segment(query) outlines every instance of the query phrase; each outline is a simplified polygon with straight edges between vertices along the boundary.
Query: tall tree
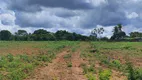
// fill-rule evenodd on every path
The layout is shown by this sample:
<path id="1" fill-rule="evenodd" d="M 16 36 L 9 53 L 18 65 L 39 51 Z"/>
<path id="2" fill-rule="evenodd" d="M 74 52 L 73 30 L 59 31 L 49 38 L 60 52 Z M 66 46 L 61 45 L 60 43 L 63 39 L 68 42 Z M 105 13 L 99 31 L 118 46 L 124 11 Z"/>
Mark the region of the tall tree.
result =
<path id="1" fill-rule="evenodd" d="M 71 32 L 70 34 L 68 31 L 64 30 L 58 30 L 55 34 L 55 35 L 58 41 L 59 40 L 68 40 L 69 38 L 69 41 L 71 37 L 72 38 Z"/>
<path id="2" fill-rule="evenodd" d="M 131 32 L 130 35 L 131 38 L 142 37 L 142 33 L 138 32 Z"/>
<path id="3" fill-rule="evenodd" d="M 43 29 L 39 29 L 39 30 L 34 31 L 33 35 L 32 33 L 33 40 L 40 41 L 54 40 L 55 40 L 55 38 L 53 34 Z"/>
<path id="4" fill-rule="evenodd" d="M 92 35 L 98 37 L 100 39 L 102 34 L 104 33 L 104 28 L 95 28 L 91 33 Z"/>
<path id="5" fill-rule="evenodd" d="M 123 25 L 119 24 L 118 25 L 114 27 L 113 34 L 111 38 L 111 40 L 118 40 L 123 39 L 126 35 L 127 34 L 123 31 L 122 30 L 122 26 Z"/>
<path id="6" fill-rule="evenodd" d="M 28 35 L 27 31 L 23 30 L 17 30 L 19 31 L 15 32 L 15 40 L 24 41 L 26 41 L 28 39 Z"/>
<path id="7" fill-rule="evenodd" d="M 11 40 L 12 36 L 11 32 L 7 30 L 3 30 L 0 32 L 0 36 L 1 40 L 8 40 L 6 41 Z"/>

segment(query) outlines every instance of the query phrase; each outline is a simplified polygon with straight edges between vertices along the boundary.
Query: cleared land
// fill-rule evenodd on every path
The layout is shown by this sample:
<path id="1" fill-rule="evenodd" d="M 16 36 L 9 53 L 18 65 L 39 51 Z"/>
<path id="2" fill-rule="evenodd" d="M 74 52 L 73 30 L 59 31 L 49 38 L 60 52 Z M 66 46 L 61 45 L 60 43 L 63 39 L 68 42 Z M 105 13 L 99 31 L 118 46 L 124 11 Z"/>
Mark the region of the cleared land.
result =
<path id="1" fill-rule="evenodd" d="M 0 80 L 132 80 L 129 78 L 134 77 L 134 80 L 141 80 L 142 78 L 142 43 L 138 42 L 85 42 L 63 41 L 35 42 L 7 42 L 5 41 L 0 43 L 0 55 L 1 53 L 0 61 Z M 130 74 L 135 73 L 132 75 Z"/>

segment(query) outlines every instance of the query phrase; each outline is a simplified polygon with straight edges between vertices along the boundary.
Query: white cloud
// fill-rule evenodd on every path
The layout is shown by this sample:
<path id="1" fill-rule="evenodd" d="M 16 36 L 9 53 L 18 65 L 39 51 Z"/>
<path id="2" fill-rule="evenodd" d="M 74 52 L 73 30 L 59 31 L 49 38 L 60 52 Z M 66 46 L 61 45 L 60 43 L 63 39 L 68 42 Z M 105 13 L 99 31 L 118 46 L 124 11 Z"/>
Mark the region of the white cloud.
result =
<path id="1" fill-rule="evenodd" d="M 124 25 L 124 29 L 127 33 L 127 34 L 132 31 L 141 31 L 142 19 L 142 10 L 141 12 L 142 7 L 141 2 L 142 4 L 142 0 L 127 0 L 129 1 L 123 0 L 73 0 L 60 0 L 60 2 L 56 0 L 51 0 L 53 1 L 47 0 L 10 0 L 0 0 L 1 5 L 0 6 L 0 28 L 3 29 L 7 29 L 13 32 L 19 29 L 24 29 L 28 31 L 28 32 L 32 32 L 37 29 L 42 28 L 51 31 L 56 32 L 57 30 L 64 29 L 69 31 L 74 32 L 80 33 L 85 35 L 89 35 L 91 30 L 96 27 L 100 27 L 98 26 L 104 27 L 105 31 L 103 35 L 104 36 L 108 36 L 109 38 L 112 34 L 112 30 L 114 26 L 120 23 Z"/>
<path id="2" fill-rule="evenodd" d="M 135 12 L 129 13 L 127 11 L 126 15 L 128 19 L 136 18 L 140 16 Z"/>

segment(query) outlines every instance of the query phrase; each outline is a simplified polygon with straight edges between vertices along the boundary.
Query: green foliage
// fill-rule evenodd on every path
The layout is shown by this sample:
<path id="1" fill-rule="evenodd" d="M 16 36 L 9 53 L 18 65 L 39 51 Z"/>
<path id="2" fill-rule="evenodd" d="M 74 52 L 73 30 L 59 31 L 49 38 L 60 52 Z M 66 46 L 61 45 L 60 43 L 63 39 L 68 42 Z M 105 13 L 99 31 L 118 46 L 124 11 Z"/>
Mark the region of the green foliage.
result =
<path id="1" fill-rule="evenodd" d="M 72 67 L 72 62 L 68 62 L 67 65 L 68 67 Z"/>
<path id="2" fill-rule="evenodd" d="M 12 54 L 8 54 L 7 57 L 8 61 L 11 62 L 14 60 L 14 56 Z"/>
<path id="3" fill-rule="evenodd" d="M 0 80 L 3 80 L 3 76 L 0 72 Z"/>
<path id="4" fill-rule="evenodd" d="M 86 77 L 89 79 L 87 80 L 96 80 L 95 74 L 94 76 L 92 73 L 88 73 L 87 75 L 86 73 Z"/>
<path id="5" fill-rule="evenodd" d="M 28 36 L 29 36 L 27 32 L 28 31 L 22 30 L 17 30 L 19 31 L 15 32 L 15 36 L 14 36 L 16 41 L 24 41 L 28 40 Z"/>
<path id="6" fill-rule="evenodd" d="M 124 38 L 125 36 L 126 38 L 126 33 L 122 31 L 122 25 L 121 24 L 117 24 L 119 25 L 115 26 L 113 32 L 113 37 L 112 35 L 111 40 L 119 40 Z"/>
<path id="7" fill-rule="evenodd" d="M 6 59 L 4 58 L 6 57 L 1 57 L 0 60 L 0 68 L 1 68 L 5 67 L 5 63 L 7 63 Z"/>
<path id="8" fill-rule="evenodd" d="M 23 64 L 22 69 L 22 71 L 27 74 L 29 74 L 34 68 L 35 67 L 31 64 L 27 64 L 25 67 Z"/>
<path id="9" fill-rule="evenodd" d="M 131 32 L 130 35 L 131 38 L 137 38 L 142 37 L 142 33 L 140 32 Z"/>
<path id="10" fill-rule="evenodd" d="M 100 70 L 99 75 L 99 79 L 102 80 L 110 80 L 111 74 L 111 70 Z"/>
<path id="11" fill-rule="evenodd" d="M 131 49 L 131 46 L 123 46 L 122 49 Z"/>
<path id="12" fill-rule="evenodd" d="M 11 32 L 10 32 L 7 30 L 3 30 L 1 31 L 0 32 L 0 39 L 2 40 L 6 40 L 7 41 L 11 40 L 12 36 Z"/>
<path id="13" fill-rule="evenodd" d="M 35 68 L 36 67 L 40 65 L 42 66 L 43 65 L 48 65 L 48 62 L 52 62 L 52 58 L 53 59 L 55 58 L 57 53 L 58 53 L 63 49 L 67 47 L 71 48 L 71 49 L 76 46 L 76 45 L 80 43 L 78 42 L 63 41 L 44 42 L 12 42 L 12 41 L 10 42 L 2 41 L 0 45 L 0 48 L 3 49 L 3 48 L 6 49 L 8 48 L 13 49 L 14 46 L 14 50 L 16 47 L 16 49 L 20 47 L 21 48 L 26 45 L 27 46 L 28 44 L 28 46 L 32 44 L 33 45 L 29 47 L 31 47 L 41 49 L 41 51 L 39 51 L 39 54 L 27 55 L 27 54 L 11 55 L 13 54 L 1 55 L 0 58 L 0 80 L 22 80 L 31 74 L 32 72 Z M 71 62 L 67 64 L 69 66 L 67 67 L 72 67 L 72 63 Z M 45 51 L 46 50 L 48 51 Z"/>
<path id="14" fill-rule="evenodd" d="M 127 64 L 128 68 L 127 66 L 128 72 L 128 80 L 142 80 L 142 69 L 135 69 L 132 64 L 133 63 L 128 62 Z"/>
<path id="15" fill-rule="evenodd" d="M 20 59 L 26 62 L 30 62 L 31 61 L 28 55 L 24 54 L 22 55 L 20 55 Z"/>
<path id="16" fill-rule="evenodd" d="M 83 71 L 84 74 L 91 73 L 95 73 L 96 72 L 94 68 L 94 65 L 87 66 L 87 65 L 83 63 L 79 65 L 82 67 Z"/>
<path id="17" fill-rule="evenodd" d="M 40 55 L 37 57 L 39 61 L 50 62 L 51 60 L 48 56 L 44 54 L 45 55 Z"/>
<path id="18" fill-rule="evenodd" d="M 93 36 L 101 38 L 101 34 L 105 33 L 104 32 L 104 29 L 102 28 L 96 28 L 91 32 L 92 36 Z"/>
<path id="19" fill-rule="evenodd" d="M 111 62 L 111 66 L 115 67 L 119 69 L 120 69 L 121 65 L 122 65 L 119 60 L 114 60 Z"/>
<path id="20" fill-rule="evenodd" d="M 88 73 L 89 72 L 95 73 L 96 72 L 94 68 L 94 65 L 90 65 L 88 69 Z"/>
<path id="21" fill-rule="evenodd" d="M 21 80 L 26 77 L 26 74 L 20 69 L 15 71 L 14 71 L 9 74 L 8 77 L 10 80 Z"/>

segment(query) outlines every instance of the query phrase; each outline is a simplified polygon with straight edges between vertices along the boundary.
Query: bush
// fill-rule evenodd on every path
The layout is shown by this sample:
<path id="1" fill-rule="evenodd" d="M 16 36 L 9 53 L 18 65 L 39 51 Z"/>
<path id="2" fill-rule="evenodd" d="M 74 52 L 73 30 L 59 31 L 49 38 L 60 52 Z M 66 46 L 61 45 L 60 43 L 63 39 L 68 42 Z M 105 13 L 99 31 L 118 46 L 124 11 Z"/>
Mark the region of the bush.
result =
<path id="1" fill-rule="evenodd" d="M 31 64 L 27 64 L 26 66 L 23 66 L 22 71 L 27 74 L 31 72 L 34 68 L 35 67 Z"/>
<path id="2" fill-rule="evenodd" d="M 118 60 L 114 60 L 111 62 L 111 66 L 115 67 L 119 69 L 120 69 L 121 65 L 120 61 Z"/>
<path id="3" fill-rule="evenodd" d="M 96 72 L 94 68 L 94 65 L 92 65 L 88 68 L 88 72 L 96 73 L 94 72 Z"/>
<path id="4" fill-rule="evenodd" d="M 12 54 L 8 54 L 7 57 L 8 61 L 11 62 L 14 60 L 14 56 Z"/>
<path id="5" fill-rule="evenodd" d="M 79 65 L 83 68 L 83 73 L 86 74 L 87 74 L 88 70 L 87 65 L 83 63 Z"/>
<path id="6" fill-rule="evenodd" d="M 142 80 L 142 69 L 135 69 L 132 64 L 133 63 L 127 63 L 128 69 L 128 80 Z"/>
<path id="7" fill-rule="evenodd" d="M 95 74 L 94 76 L 92 73 L 88 73 L 90 74 L 86 74 L 86 76 L 88 79 L 89 80 L 96 80 Z"/>
<path id="8" fill-rule="evenodd" d="M 0 80 L 3 80 L 3 76 L 4 75 L 0 74 Z"/>
<path id="9" fill-rule="evenodd" d="M 67 64 L 68 67 L 72 67 L 72 63 L 70 62 L 68 63 Z"/>
<path id="10" fill-rule="evenodd" d="M 10 80 L 21 80 L 26 77 L 25 73 L 20 69 L 19 70 L 11 72 L 10 76 L 9 74 L 8 76 Z"/>
<path id="11" fill-rule="evenodd" d="M 111 70 L 101 70 L 99 73 L 99 79 L 102 80 L 110 80 L 111 74 Z"/>
<path id="12" fill-rule="evenodd" d="M 4 65 L 8 62 L 7 61 L 5 57 L 1 57 L 0 64 L 0 68 L 2 68 L 6 66 Z"/>
<path id="13" fill-rule="evenodd" d="M 28 55 L 24 54 L 22 55 L 20 55 L 20 59 L 26 62 L 30 62 L 32 60 L 30 60 Z"/>

